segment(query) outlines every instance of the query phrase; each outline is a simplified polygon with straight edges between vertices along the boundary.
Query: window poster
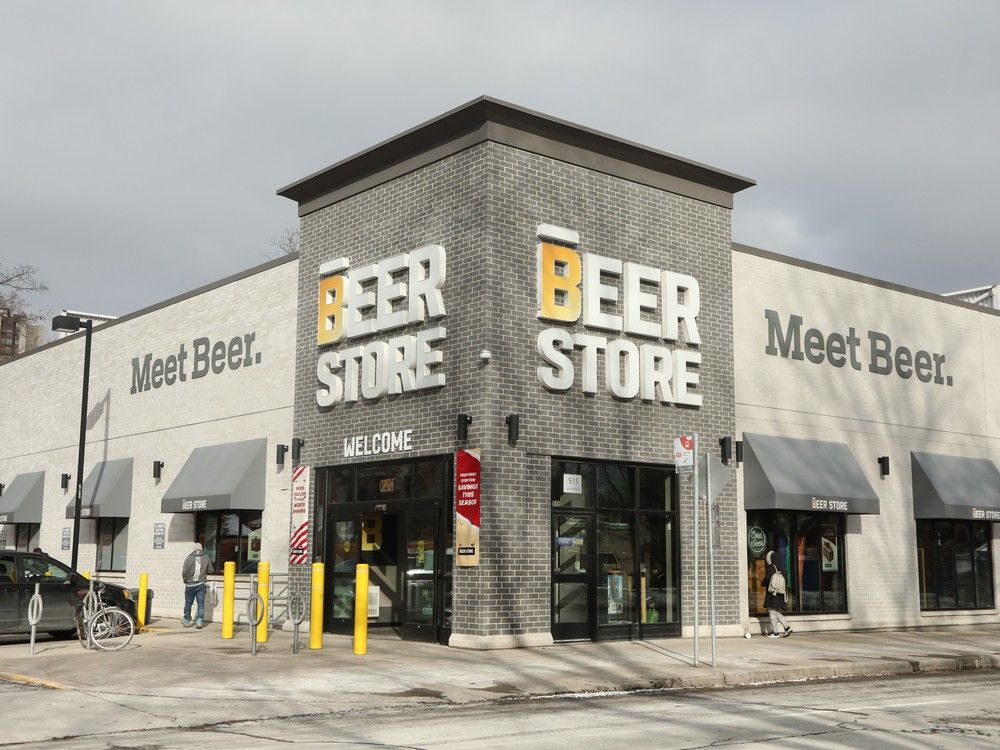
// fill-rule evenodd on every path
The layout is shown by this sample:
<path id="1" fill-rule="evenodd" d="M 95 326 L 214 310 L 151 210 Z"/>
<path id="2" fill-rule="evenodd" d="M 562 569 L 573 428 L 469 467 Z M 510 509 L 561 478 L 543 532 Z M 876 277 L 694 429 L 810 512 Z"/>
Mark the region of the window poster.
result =
<path id="1" fill-rule="evenodd" d="M 831 524 L 824 524 L 821 528 L 821 546 L 822 572 L 835 572 L 839 570 L 839 556 L 837 532 L 836 526 Z"/>
<path id="2" fill-rule="evenodd" d="M 608 582 L 608 587 L 607 610 L 609 619 L 614 618 L 620 618 L 623 612 L 624 594 L 624 576 L 620 574 L 610 574 L 607 576 Z"/>
<path id="3" fill-rule="evenodd" d="M 247 549 L 247 561 L 259 561 L 261 556 L 261 529 L 255 529 L 248 534 Z"/>

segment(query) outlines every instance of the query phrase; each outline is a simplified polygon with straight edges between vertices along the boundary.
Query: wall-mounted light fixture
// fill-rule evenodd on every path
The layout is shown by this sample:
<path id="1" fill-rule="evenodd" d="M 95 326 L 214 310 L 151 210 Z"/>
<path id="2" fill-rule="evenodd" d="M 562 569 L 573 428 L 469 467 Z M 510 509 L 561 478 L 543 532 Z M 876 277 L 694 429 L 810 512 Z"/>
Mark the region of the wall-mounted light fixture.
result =
<path id="1" fill-rule="evenodd" d="M 889 456 L 882 456 L 877 459 L 879 464 L 880 476 L 883 477 L 889 476 L 890 472 L 890 460 Z"/>
<path id="2" fill-rule="evenodd" d="M 5 486 L 5 485 L 6 484 L 0 483 L 0 496 L 2 496 Z"/>
<path id="3" fill-rule="evenodd" d="M 64 472 L 61 476 L 60 483 L 61 489 L 66 490 L 68 489 L 71 475 Z"/>
<path id="4" fill-rule="evenodd" d="M 735 441 L 735 458 L 737 464 L 741 464 L 744 459 L 744 441 Z"/>
<path id="5" fill-rule="evenodd" d="M 283 466 L 285 462 L 285 456 L 288 450 L 288 446 L 284 444 L 276 444 L 276 465 Z"/>
<path id="6" fill-rule="evenodd" d="M 508 441 L 515 444 L 519 437 L 519 430 L 520 414 L 510 414 L 505 419 L 505 423 L 507 427 L 508 437 Z"/>
<path id="7" fill-rule="evenodd" d="M 293 465 L 300 465 L 301 448 L 306 444 L 304 440 L 297 438 L 293 438 L 291 442 L 291 453 Z"/>
<path id="8" fill-rule="evenodd" d="M 472 417 L 466 414 L 457 414 L 457 432 L 456 434 L 458 442 L 465 442 L 468 437 L 468 427 L 472 422 Z"/>
<path id="9" fill-rule="evenodd" d="M 155 480 L 159 480 L 161 477 L 162 468 L 166 465 L 163 461 L 154 460 L 152 466 L 152 475 Z"/>
<path id="10" fill-rule="evenodd" d="M 723 463 L 728 464 L 732 458 L 733 444 L 732 437 L 726 436 L 719 439 L 720 451 L 720 456 Z"/>

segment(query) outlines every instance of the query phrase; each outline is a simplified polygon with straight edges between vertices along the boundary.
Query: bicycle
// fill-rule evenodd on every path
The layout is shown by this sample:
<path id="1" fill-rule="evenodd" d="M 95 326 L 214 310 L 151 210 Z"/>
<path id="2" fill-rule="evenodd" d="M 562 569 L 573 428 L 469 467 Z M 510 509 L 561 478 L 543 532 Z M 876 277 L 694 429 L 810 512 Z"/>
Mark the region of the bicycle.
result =
<path id="1" fill-rule="evenodd" d="M 102 651 L 117 651 L 127 646 L 131 641 L 135 633 L 135 623 L 128 613 L 116 606 L 107 606 L 101 596 L 104 587 L 99 583 L 87 593 L 76 612 L 77 634 L 84 648 L 89 648 L 91 645 Z"/>

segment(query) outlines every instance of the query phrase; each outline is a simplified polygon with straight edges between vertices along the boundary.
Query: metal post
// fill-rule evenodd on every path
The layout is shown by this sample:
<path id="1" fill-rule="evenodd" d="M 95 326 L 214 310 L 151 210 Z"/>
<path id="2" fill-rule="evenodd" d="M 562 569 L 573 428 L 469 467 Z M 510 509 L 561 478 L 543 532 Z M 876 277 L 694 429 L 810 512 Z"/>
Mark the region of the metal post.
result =
<path id="1" fill-rule="evenodd" d="M 312 564 L 311 575 L 310 627 L 309 636 L 309 649 L 314 650 L 320 650 L 323 646 L 323 625 L 324 603 L 325 571 L 324 563 L 317 562 Z"/>
<path id="2" fill-rule="evenodd" d="M 34 655 L 34 650 L 36 635 L 36 627 L 40 620 L 43 609 L 43 601 L 40 595 L 40 584 L 36 582 L 34 593 L 29 602 L 28 609 L 28 620 L 31 627 L 30 640 L 29 655 Z"/>
<path id="3" fill-rule="evenodd" d="M 714 584 L 714 532 L 712 507 L 711 474 L 708 464 L 708 458 L 706 454 L 706 486 L 705 490 L 707 521 L 707 530 L 709 573 L 709 602 L 711 626 L 711 643 L 712 665 L 714 669 L 717 665 L 716 616 L 715 589 Z"/>
<path id="4" fill-rule="evenodd" d="M 92 328 L 92 321 L 81 321 L 80 325 L 85 328 L 85 345 L 81 412 L 77 470 L 76 475 L 76 491 L 73 524 L 73 540 L 71 556 L 71 568 L 76 571 L 78 561 L 80 525 L 86 438 L 89 386 Z"/>
<path id="5" fill-rule="evenodd" d="M 222 639 L 232 639 L 234 634 L 235 577 L 235 562 L 229 561 L 224 564 L 224 585 L 222 607 Z"/>
<path id="6" fill-rule="evenodd" d="M 699 490 L 699 436 L 695 433 L 693 444 L 693 460 L 694 528 L 694 548 L 693 567 L 694 581 L 693 586 L 694 594 L 693 623 L 694 627 L 693 658 L 693 666 L 699 666 L 699 631 L 700 627 L 699 610 Z"/>
<path id="7" fill-rule="evenodd" d="M 148 574 L 141 573 L 139 579 L 139 588 L 137 600 L 137 632 L 142 632 L 147 624 L 146 619 L 147 596 L 148 584 Z"/>
<path id="8" fill-rule="evenodd" d="M 367 654 L 368 596 L 369 565 L 362 563 L 356 566 L 355 603 L 355 614 L 353 648 L 354 655 L 363 655 Z"/>
<path id="9" fill-rule="evenodd" d="M 256 592 L 263 603 L 263 615 L 257 626 L 256 638 L 259 643 L 268 643 L 269 611 L 269 588 L 270 584 L 269 577 L 269 562 L 261 560 L 258 564 L 258 568 Z"/>

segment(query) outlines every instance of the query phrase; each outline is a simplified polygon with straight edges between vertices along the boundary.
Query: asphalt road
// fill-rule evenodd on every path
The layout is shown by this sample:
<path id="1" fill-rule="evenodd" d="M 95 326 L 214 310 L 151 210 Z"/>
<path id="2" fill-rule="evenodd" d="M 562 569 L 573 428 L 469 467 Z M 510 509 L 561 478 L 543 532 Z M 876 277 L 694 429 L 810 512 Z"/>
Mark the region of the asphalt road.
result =
<path id="1" fill-rule="evenodd" d="M 360 709 L 320 711 L 312 704 L 307 715 L 172 728 L 116 732 L 113 719 L 82 734 L 23 745 L 6 744 L 0 731 L 0 747 L 101 748 L 156 750 L 163 748 L 263 748 L 291 744 L 307 747 L 508 748 L 573 747 L 703 748 L 711 745 L 735 748 L 766 746 L 813 748 L 995 748 L 1000 746 L 1000 673 L 991 671 L 853 681 L 796 683 L 752 688 L 688 692 L 645 692 L 616 695 L 507 700 L 466 706 L 429 705 L 392 710 Z M 14 715 L 0 708 L 1 722 L 39 721 L 51 723 L 55 738 L 61 710 L 74 710 L 80 697 L 71 692 L 0 683 L 0 707 L 20 709 Z M 121 706 L 133 726 L 138 705 Z M 39 715 L 32 716 L 32 704 L 39 706 Z"/>

